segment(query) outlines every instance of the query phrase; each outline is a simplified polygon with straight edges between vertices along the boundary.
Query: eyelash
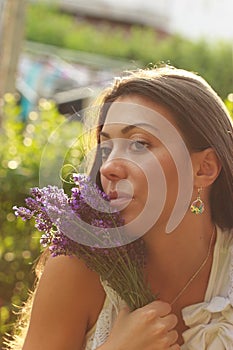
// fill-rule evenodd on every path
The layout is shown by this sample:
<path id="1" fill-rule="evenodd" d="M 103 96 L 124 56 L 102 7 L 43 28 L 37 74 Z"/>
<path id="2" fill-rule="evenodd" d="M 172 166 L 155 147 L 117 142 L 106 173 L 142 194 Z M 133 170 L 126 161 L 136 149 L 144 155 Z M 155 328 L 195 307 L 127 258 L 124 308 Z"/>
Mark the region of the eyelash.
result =
<path id="1" fill-rule="evenodd" d="M 100 145 L 100 153 L 102 161 L 107 160 L 107 159 L 110 154 L 112 150 L 112 148 L 110 147 L 106 147 L 108 146 L 102 147 Z"/>
<path id="2" fill-rule="evenodd" d="M 148 148 L 150 145 L 149 143 L 143 140 L 133 140 L 131 143 L 131 149 L 133 145 L 140 145 L 140 148 L 136 149 L 135 152 L 141 152 Z"/>
<path id="3" fill-rule="evenodd" d="M 149 142 L 142 140 L 134 140 L 130 141 L 130 150 L 133 152 L 137 153 L 141 153 L 145 151 L 145 150 L 149 148 L 150 144 Z M 112 150 L 112 147 L 108 146 L 102 146 L 102 148 L 100 144 L 100 152 L 102 161 L 107 159 L 110 154 Z M 133 149 L 133 146 L 140 146 L 139 148 L 135 149 Z"/>

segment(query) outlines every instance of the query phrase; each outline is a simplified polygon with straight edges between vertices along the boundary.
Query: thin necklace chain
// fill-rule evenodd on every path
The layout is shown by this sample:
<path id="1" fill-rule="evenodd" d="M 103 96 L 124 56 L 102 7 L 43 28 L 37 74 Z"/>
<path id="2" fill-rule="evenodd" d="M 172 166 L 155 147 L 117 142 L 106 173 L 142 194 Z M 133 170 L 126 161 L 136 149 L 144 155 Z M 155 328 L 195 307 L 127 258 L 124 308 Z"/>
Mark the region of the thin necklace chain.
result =
<path id="1" fill-rule="evenodd" d="M 205 258 L 198 269 L 197 270 L 192 276 L 181 290 L 172 301 L 170 304 L 171 305 L 172 305 L 177 301 L 190 285 L 193 281 L 198 275 L 204 267 L 206 264 L 210 256 L 213 242 L 215 235 L 215 225 L 211 236 L 211 237 L 208 249 L 207 254 Z"/>

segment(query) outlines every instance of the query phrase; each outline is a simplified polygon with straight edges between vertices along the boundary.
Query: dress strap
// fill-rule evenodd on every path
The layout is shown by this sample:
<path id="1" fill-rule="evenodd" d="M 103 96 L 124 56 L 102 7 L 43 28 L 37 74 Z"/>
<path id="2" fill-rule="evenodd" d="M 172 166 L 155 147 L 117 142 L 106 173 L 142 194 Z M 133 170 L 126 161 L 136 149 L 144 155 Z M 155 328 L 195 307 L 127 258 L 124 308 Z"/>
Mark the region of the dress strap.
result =
<path id="1" fill-rule="evenodd" d="M 110 287 L 107 281 L 104 281 L 100 280 L 101 283 L 107 296 L 114 307 L 117 313 L 119 312 L 120 308 L 126 305 L 125 301 L 117 294 L 117 292 Z"/>

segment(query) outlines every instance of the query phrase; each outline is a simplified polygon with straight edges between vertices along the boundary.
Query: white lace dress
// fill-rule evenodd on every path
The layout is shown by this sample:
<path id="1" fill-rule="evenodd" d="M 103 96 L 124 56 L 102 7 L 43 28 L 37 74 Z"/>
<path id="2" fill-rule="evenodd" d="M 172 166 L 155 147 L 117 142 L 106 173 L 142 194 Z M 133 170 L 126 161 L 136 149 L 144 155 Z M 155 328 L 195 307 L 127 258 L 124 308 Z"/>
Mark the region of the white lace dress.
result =
<path id="1" fill-rule="evenodd" d="M 205 296 L 205 300 L 203 302 L 185 307 L 182 311 L 183 318 L 185 323 L 189 328 L 183 333 L 184 345 L 180 348 L 183 350 L 233 350 L 233 252 L 233 232 L 225 231 L 221 231 L 218 227 L 217 232 L 217 237 L 214 251 L 212 268 Z M 114 291 L 103 283 L 106 294 L 106 298 L 102 310 L 94 327 L 87 333 L 86 340 L 85 350 L 94 350 L 99 346 L 104 343 L 110 332 L 118 312 L 124 303 Z"/>

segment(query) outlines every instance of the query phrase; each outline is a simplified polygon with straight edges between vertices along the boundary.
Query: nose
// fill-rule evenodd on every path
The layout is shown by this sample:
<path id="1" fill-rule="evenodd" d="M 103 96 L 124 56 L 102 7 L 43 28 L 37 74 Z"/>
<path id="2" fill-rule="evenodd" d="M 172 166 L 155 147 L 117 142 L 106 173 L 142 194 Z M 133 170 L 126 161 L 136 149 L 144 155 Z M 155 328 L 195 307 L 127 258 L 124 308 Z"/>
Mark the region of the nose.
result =
<path id="1" fill-rule="evenodd" d="M 127 169 L 126 160 L 119 158 L 113 158 L 115 159 L 110 159 L 105 161 L 100 168 L 100 175 L 111 181 L 117 181 L 121 179 L 126 179 L 127 177 Z"/>

